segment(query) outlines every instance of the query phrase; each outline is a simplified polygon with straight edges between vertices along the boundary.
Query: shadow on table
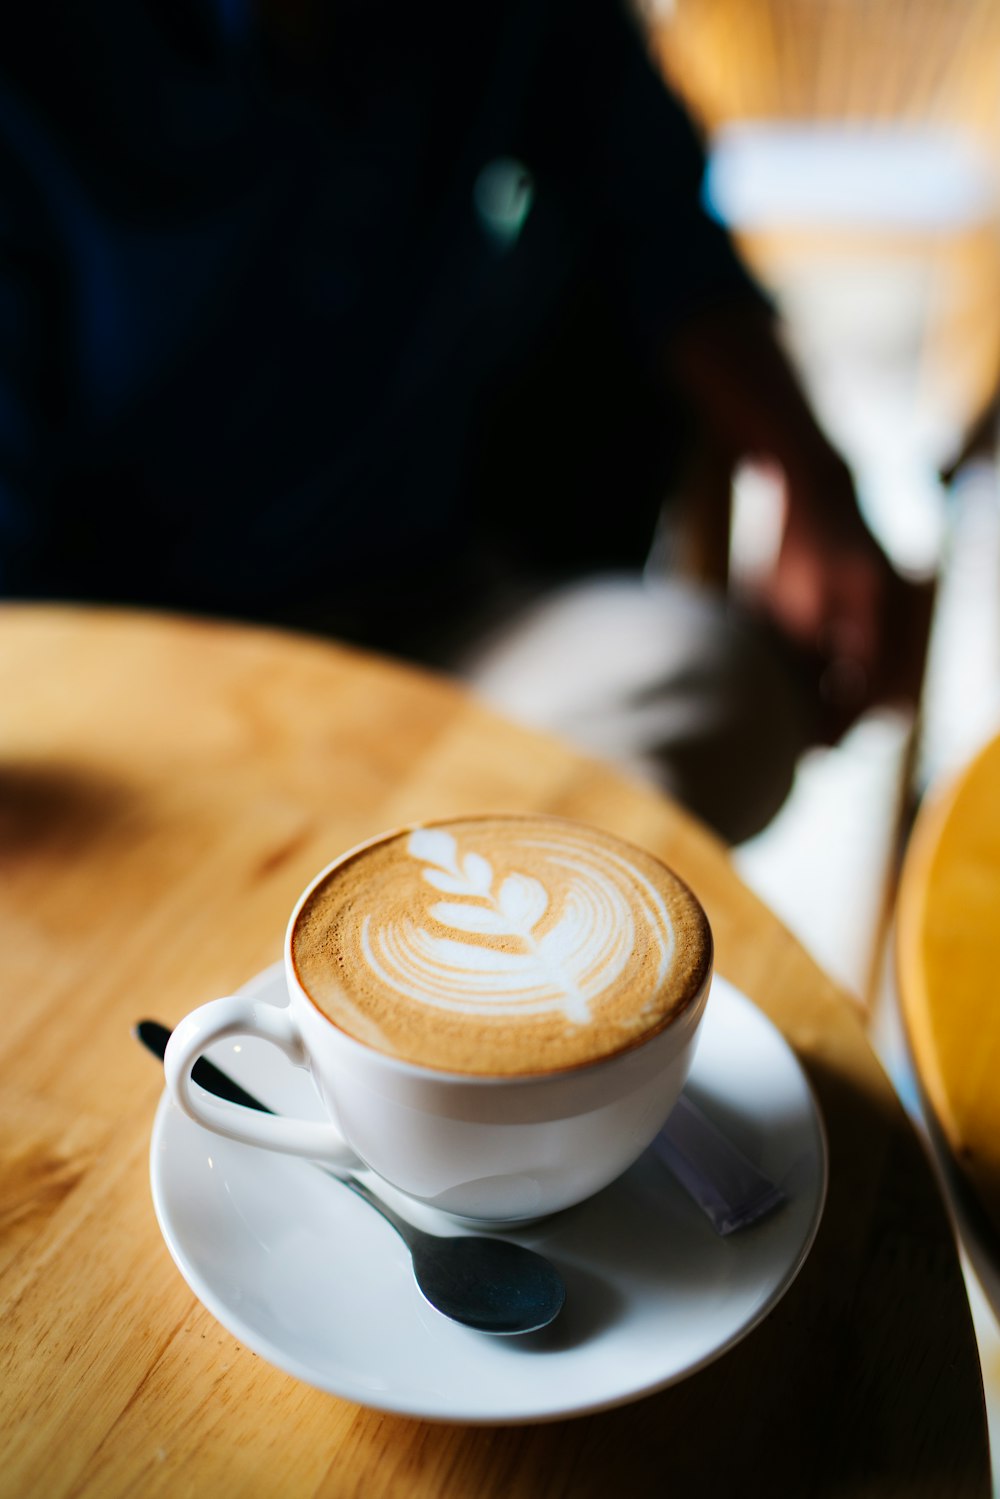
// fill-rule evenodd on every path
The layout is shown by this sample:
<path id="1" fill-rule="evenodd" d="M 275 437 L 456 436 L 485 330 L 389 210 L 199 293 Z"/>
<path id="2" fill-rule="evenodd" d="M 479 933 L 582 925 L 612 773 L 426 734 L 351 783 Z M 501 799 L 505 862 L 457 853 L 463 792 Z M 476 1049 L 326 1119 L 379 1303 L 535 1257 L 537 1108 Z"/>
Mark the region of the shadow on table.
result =
<path id="1" fill-rule="evenodd" d="M 753 1333 L 710 1367 L 655 1396 L 590 1418 L 510 1430 L 425 1425 L 421 1430 L 420 1459 L 439 1473 L 461 1475 L 462 1492 L 541 1499 L 677 1494 L 815 1496 L 883 1492 L 988 1499 L 991 1488 L 985 1418 L 970 1315 L 949 1220 L 936 1191 L 916 1186 L 931 1169 L 918 1140 L 894 1097 L 862 1097 L 833 1070 L 805 1061 L 830 1133 L 830 1187 L 824 1219 L 810 1257 L 789 1293 Z M 391 1469 L 394 1429 L 398 1429 L 400 1463 L 412 1463 L 412 1423 L 386 1418 L 384 1460 Z"/>
<path id="2" fill-rule="evenodd" d="M 25 763 L 0 759 L 0 851 L 22 851 L 33 844 L 41 851 L 71 852 L 74 848 L 92 844 L 128 808 L 131 798 L 128 788 L 106 777 L 80 769 L 77 765 Z"/>

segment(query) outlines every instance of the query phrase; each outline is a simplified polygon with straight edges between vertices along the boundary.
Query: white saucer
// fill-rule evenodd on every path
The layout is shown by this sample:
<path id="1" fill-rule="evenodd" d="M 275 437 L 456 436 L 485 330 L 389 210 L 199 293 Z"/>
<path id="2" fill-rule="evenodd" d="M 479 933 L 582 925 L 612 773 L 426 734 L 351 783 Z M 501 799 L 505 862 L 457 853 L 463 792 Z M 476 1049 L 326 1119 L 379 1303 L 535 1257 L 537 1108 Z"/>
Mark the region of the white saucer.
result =
<path id="1" fill-rule="evenodd" d="M 784 1038 L 750 1001 L 716 977 L 687 1090 L 759 1167 L 784 1187 L 788 1202 L 756 1226 L 722 1239 L 651 1152 L 597 1198 L 515 1234 L 556 1262 L 567 1283 L 567 1304 L 556 1324 L 529 1337 L 497 1339 L 452 1324 L 423 1302 L 410 1273 L 407 1249 L 387 1222 L 309 1163 L 228 1141 L 193 1123 L 163 1096 L 152 1132 L 151 1173 L 155 1210 L 169 1250 L 193 1292 L 236 1338 L 278 1367 L 316 1387 L 362 1404 L 424 1419 L 489 1424 L 548 1420 L 619 1405 L 680 1380 L 727 1351 L 774 1307 L 804 1262 L 818 1227 L 826 1189 L 826 1150 L 822 1126 L 806 1079 Z M 266 1043 L 247 1039 L 220 1043 L 209 1052 L 215 1062 L 279 1111 L 322 1117 L 310 1078 Z M 282 1003 L 286 991 L 279 967 L 246 986 L 260 997 Z M 421 1226 L 459 1232 L 432 1210 L 415 1207 L 411 1215 Z"/>

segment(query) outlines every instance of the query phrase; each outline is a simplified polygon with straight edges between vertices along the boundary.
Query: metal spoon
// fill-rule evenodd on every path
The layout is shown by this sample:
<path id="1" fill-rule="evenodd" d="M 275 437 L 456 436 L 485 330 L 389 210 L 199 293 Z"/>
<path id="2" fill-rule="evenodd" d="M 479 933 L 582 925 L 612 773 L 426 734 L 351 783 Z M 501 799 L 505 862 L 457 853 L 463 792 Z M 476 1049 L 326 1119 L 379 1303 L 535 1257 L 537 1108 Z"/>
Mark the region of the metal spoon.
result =
<path id="1" fill-rule="evenodd" d="M 511 1335 L 536 1331 L 552 1322 L 564 1305 L 565 1286 L 557 1270 L 545 1257 L 519 1244 L 499 1238 L 467 1235 L 438 1236 L 416 1228 L 381 1200 L 358 1178 L 320 1168 L 369 1204 L 394 1227 L 411 1251 L 413 1274 L 419 1290 L 429 1304 L 450 1319 L 485 1333 Z M 206 1090 L 227 1101 L 265 1113 L 274 1112 L 202 1056 L 192 1069 L 192 1077 Z M 134 1034 L 161 1061 L 171 1032 L 156 1021 L 144 1020 L 135 1025 Z"/>

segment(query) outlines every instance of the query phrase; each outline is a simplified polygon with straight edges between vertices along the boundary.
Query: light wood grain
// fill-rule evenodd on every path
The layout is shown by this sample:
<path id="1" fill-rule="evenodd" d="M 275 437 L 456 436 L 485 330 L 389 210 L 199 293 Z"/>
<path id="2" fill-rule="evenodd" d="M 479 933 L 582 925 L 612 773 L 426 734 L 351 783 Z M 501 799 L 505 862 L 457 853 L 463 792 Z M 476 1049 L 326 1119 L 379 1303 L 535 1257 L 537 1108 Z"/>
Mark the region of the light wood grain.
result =
<path id="1" fill-rule="evenodd" d="M 681 1494 L 988 1495 L 989 1483 L 978 1362 L 949 1224 L 921 1150 L 868 1046 L 856 1011 L 736 876 L 722 847 L 658 794 L 479 709 L 451 683 L 307 638 L 152 615 L 10 606 L 0 609 L 0 1050 L 2 1159 L 0 1493 L 13 1496 L 203 1495 L 570 1496 Z M 238 1345 L 191 1296 L 160 1241 L 148 1193 L 148 1141 L 162 1078 L 128 1033 L 142 1013 L 173 1023 L 196 1003 L 232 989 L 277 957 L 292 900 L 316 869 L 356 840 L 407 819 L 486 810 L 538 809 L 590 820 L 666 856 L 702 895 L 716 932 L 720 970 L 752 995 L 793 1040 L 817 1092 L 830 1140 L 831 1190 L 818 1241 L 798 1281 L 770 1318 L 728 1356 L 676 1388 L 613 1413 L 536 1428 L 496 1430 L 437 1426 L 375 1414 L 303 1386 Z"/>
<path id="2" fill-rule="evenodd" d="M 1000 1003 L 997 998 L 1000 979 L 1000 738 L 988 743 L 967 768 L 930 798 L 921 811 L 905 861 L 900 891 L 897 945 L 900 997 L 915 1063 L 935 1117 L 957 1164 L 1000 1237 Z"/>

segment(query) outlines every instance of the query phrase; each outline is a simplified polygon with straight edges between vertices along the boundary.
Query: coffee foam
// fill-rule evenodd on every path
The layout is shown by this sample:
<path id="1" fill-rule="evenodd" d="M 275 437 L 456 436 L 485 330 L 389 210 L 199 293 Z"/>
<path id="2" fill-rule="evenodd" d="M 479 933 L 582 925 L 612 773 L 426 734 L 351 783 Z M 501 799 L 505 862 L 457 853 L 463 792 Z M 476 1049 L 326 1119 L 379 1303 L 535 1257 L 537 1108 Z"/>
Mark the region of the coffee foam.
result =
<path id="1" fill-rule="evenodd" d="M 496 817 L 465 820 L 402 831 L 354 853 L 334 869 L 306 899 L 293 929 L 292 961 L 302 987 L 331 1022 L 368 1046 L 425 1066 L 475 1074 L 527 1074 L 572 1068 L 625 1049 L 665 1025 L 700 992 L 711 966 L 712 942 L 705 914 L 687 887 L 650 854 L 603 833 L 552 817 Z"/>

